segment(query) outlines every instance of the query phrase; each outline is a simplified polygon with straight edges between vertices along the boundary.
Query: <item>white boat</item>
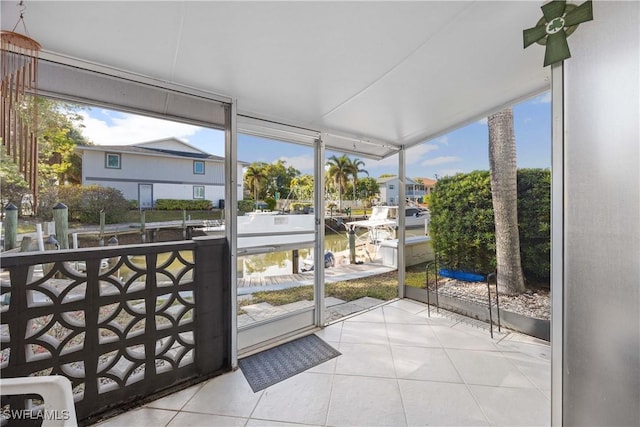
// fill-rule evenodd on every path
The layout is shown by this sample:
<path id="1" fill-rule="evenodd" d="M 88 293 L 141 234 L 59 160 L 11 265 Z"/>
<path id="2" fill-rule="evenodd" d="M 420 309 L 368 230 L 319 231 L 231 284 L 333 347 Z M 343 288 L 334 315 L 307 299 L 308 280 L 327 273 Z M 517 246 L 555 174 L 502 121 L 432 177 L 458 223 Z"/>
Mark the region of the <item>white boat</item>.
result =
<path id="1" fill-rule="evenodd" d="M 298 214 L 290 215 L 272 211 L 256 211 L 237 217 L 238 250 L 239 254 L 245 254 L 271 252 L 313 247 L 315 239 L 315 216 L 308 214 Z M 367 229 L 367 235 L 358 237 L 359 243 L 366 241 L 371 244 L 378 245 L 383 241 L 395 238 L 397 225 L 395 214 L 397 207 L 389 206 L 375 206 L 367 220 L 349 222 L 345 224 L 348 230 L 350 226 Z M 418 207 L 406 207 L 405 227 L 426 227 L 425 223 L 429 219 L 428 211 Z M 199 230 L 211 235 L 224 233 L 224 224 L 220 221 L 209 221 Z"/>
<path id="2" fill-rule="evenodd" d="M 363 221 L 356 221 L 352 223 L 358 226 L 365 226 L 363 227 L 375 226 L 385 220 L 392 221 L 395 226 L 397 226 L 398 210 L 398 206 L 373 206 L 372 213 L 368 219 Z M 418 206 L 407 206 L 405 209 L 405 228 L 412 228 L 423 227 L 427 229 L 430 218 L 430 214 L 428 210 Z M 367 221 L 374 221 L 372 222 L 365 222 Z"/>
<path id="3" fill-rule="evenodd" d="M 376 206 L 367 220 L 349 222 L 344 225 L 349 229 L 366 228 L 367 232 L 358 236 L 356 240 L 356 245 L 365 244 L 371 254 L 370 258 L 381 259 L 383 265 L 397 268 L 397 249 L 398 245 L 397 234 L 397 207 L 383 206 Z M 406 214 L 405 221 L 406 228 L 416 227 L 424 227 L 425 235 L 412 236 L 405 239 L 405 266 L 418 264 L 427 260 L 432 260 L 434 256 L 430 237 L 426 235 L 429 218 L 429 211 L 418 207 L 411 206 L 405 209 Z"/>
<path id="4" fill-rule="evenodd" d="M 315 240 L 315 219 L 313 215 L 283 215 L 278 212 L 262 211 L 253 212 L 237 217 L 237 237 L 238 253 L 242 255 L 256 253 L 274 252 L 304 248 L 313 247 Z M 225 232 L 224 224 L 220 221 L 205 223 L 204 227 L 197 229 L 209 235 L 218 235 Z"/>
<path id="5" fill-rule="evenodd" d="M 346 230 L 362 228 L 367 228 L 367 234 L 359 237 L 361 240 L 364 236 L 371 243 L 377 244 L 384 240 L 393 239 L 395 236 L 395 229 L 397 225 L 396 221 L 388 215 L 390 207 L 386 206 L 374 206 L 371 214 L 368 219 L 364 220 L 353 221 L 345 223 Z"/>

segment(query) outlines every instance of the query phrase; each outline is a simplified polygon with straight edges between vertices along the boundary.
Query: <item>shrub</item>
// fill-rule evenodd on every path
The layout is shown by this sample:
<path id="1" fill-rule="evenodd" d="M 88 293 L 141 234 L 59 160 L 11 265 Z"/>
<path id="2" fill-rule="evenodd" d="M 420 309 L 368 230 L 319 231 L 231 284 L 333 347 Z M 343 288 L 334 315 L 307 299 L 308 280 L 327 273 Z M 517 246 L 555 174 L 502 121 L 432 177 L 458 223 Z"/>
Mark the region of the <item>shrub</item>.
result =
<path id="1" fill-rule="evenodd" d="M 129 204 L 120 191 L 114 188 L 95 185 L 85 186 L 69 185 L 67 186 L 52 186 L 41 193 L 40 201 L 39 214 L 46 218 L 52 216 L 52 209 L 59 201 L 68 207 L 69 220 L 92 224 L 100 224 L 100 210 L 105 211 L 105 223 L 119 223 L 129 210 Z"/>
<path id="2" fill-rule="evenodd" d="M 192 200 L 170 199 L 157 199 L 155 202 L 155 210 L 207 210 L 212 209 L 212 202 L 208 200 Z"/>
<path id="3" fill-rule="evenodd" d="M 269 210 L 271 211 L 275 210 L 277 205 L 277 200 L 276 202 L 275 198 L 269 197 L 265 199 L 265 203 L 267 204 Z"/>
<path id="4" fill-rule="evenodd" d="M 455 176 L 443 178 L 439 180 L 430 198 L 431 223 L 430 227 L 434 248 L 439 254 L 443 262 L 448 266 L 457 269 L 477 272 L 485 274 L 495 269 L 495 242 L 493 212 L 491 196 L 489 171 L 476 171 L 468 174 L 459 174 Z"/>
<path id="5" fill-rule="evenodd" d="M 489 171 L 476 171 L 468 174 L 460 174 L 440 179 L 430 198 L 431 222 L 430 227 L 434 248 L 439 253 L 444 264 L 455 269 L 467 270 L 485 274 L 495 270 L 495 229 L 490 184 Z M 520 169 L 518 173 L 518 217 L 522 267 L 526 279 L 538 282 L 548 282 L 550 275 L 550 171 L 539 169 Z"/>
<path id="6" fill-rule="evenodd" d="M 526 277 L 536 281 L 548 281 L 550 277 L 550 257 L 551 245 L 550 240 L 551 222 L 551 175 L 549 170 L 537 169 L 520 169 L 518 173 L 518 218 L 520 226 L 519 232 L 521 248 L 521 260 L 524 273 Z"/>
<path id="7" fill-rule="evenodd" d="M 255 202 L 251 199 L 247 199 L 245 200 L 239 200 L 238 203 L 238 213 L 243 213 L 252 212 L 254 209 Z"/>

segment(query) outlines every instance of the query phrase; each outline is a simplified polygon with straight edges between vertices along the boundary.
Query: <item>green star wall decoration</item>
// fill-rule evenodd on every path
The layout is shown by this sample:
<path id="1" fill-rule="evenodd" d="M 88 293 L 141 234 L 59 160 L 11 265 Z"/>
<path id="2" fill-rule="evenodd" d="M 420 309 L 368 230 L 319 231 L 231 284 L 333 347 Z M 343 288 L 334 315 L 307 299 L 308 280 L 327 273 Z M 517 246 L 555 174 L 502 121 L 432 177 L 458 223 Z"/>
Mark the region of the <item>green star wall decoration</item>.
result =
<path id="1" fill-rule="evenodd" d="M 559 62 L 571 57 L 567 41 L 567 37 L 573 33 L 579 24 L 593 19 L 593 14 L 592 1 L 587 1 L 579 6 L 568 4 L 563 0 L 555 0 L 542 6 L 543 17 L 538 22 L 535 27 L 530 28 L 523 31 L 524 49 L 535 42 L 546 46 L 544 63 L 544 67 Z"/>

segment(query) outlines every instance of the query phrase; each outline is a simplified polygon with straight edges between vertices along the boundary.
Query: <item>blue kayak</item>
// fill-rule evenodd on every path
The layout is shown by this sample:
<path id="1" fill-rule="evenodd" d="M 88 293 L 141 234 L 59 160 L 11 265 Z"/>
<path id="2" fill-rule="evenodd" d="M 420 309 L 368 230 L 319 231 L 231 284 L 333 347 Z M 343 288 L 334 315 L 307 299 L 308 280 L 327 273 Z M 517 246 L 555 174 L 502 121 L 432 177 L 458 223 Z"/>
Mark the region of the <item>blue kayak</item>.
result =
<path id="1" fill-rule="evenodd" d="M 470 282 L 481 282 L 485 280 L 485 277 L 482 275 L 458 270 L 440 269 L 438 274 L 443 277 L 453 278 L 453 279 Z"/>

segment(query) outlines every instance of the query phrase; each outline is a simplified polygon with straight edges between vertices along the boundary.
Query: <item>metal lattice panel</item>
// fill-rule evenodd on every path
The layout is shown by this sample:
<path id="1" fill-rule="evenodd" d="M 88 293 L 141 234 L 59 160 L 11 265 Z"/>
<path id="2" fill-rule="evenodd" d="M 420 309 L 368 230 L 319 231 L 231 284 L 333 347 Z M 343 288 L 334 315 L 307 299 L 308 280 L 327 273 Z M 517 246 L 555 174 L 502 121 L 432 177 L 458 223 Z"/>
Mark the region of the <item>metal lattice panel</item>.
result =
<path id="1" fill-rule="evenodd" d="M 80 417 L 95 411 L 95 401 L 105 403 L 125 401 L 133 396 L 150 394 L 183 379 L 197 376 L 196 351 L 195 253 L 197 245 L 152 245 L 133 254 L 120 248 L 104 250 L 104 257 L 95 251 L 90 254 L 67 251 L 66 259 L 61 259 L 62 250 L 49 263 L 46 254 L 33 259 L 39 263 L 8 267 L 3 264 L 2 281 L 2 375 L 8 377 L 39 375 L 63 375 L 71 380 Z"/>

